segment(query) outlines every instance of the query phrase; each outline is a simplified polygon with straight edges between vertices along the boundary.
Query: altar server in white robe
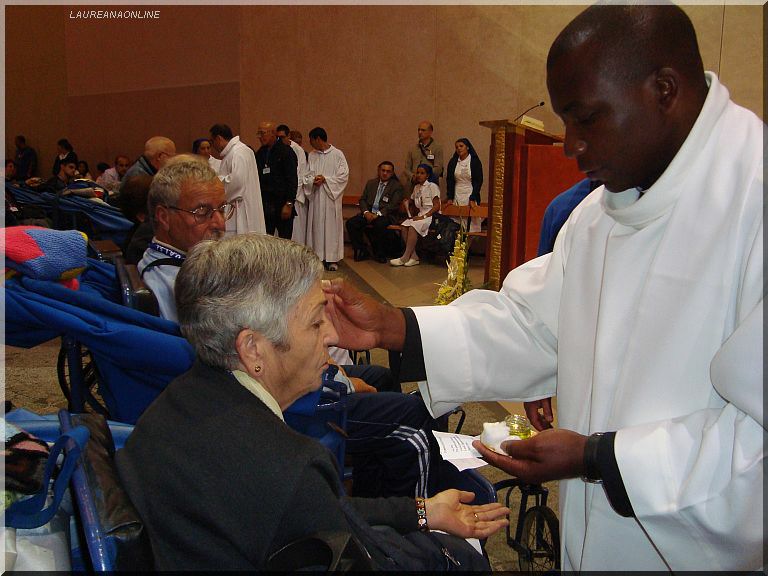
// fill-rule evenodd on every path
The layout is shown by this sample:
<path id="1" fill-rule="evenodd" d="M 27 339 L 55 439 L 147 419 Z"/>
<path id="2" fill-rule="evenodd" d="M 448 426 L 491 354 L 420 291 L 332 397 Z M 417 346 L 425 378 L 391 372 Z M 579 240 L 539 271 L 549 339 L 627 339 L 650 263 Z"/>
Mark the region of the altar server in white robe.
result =
<path id="1" fill-rule="evenodd" d="M 257 165 L 253 150 L 240 140 L 239 136 L 233 136 L 230 127 L 224 124 L 215 124 L 210 130 L 212 144 L 221 157 L 221 164 L 219 170 L 219 177 L 225 184 L 226 201 L 237 205 L 235 216 L 226 222 L 226 235 L 254 232 L 264 234 L 266 230 Z"/>
<path id="2" fill-rule="evenodd" d="M 328 137 L 324 128 L 316 127 L 309 132 L 310 143 L 313 148 L 309 155 L 308 168 L 304 193 L 309 203 L 306 244 L 322 259 L 328 270 L 334 271 L 338 269 L 337 262 L 343 258 L 344 250 L 342 207 L 343 193 L 348 182 L 349 170 L 345 156 L 340 150 L 328 143 Z"/>
<path id="3" fill-rule="evenodd" d="M 339 279 L 325 285 L 332 317 L 340 336 L 339 347 L 403 349 L 401 379 L 427 379 L 419 386 L 435 417 L 464 401 L 516 400 L 537 403 L 557 394 L 559 429 L 545 430 L 529 440 L 504 442 L 505 457 L 476 444 L 488 462 L 530 483 L 560 479 L 562 570 L 627 570 L 761 570 L 763 566 L 763 474 L 765 427 L 763 416 L 763 123 L 751 112 L 734 104 L 715 74 L 703 71 L 693 25 L 678 6 L 600 6 L 590 7 L 567 26 L 549 50 L 546 78 L 553 107 L 565 123 L 565 151 L 590 178 L 604 182 L 576 208 L 557 238 L 554 251 L 510 271 L 500 291 L 474 290 L 448 306 L 399 310 L 376 303 Z"/>

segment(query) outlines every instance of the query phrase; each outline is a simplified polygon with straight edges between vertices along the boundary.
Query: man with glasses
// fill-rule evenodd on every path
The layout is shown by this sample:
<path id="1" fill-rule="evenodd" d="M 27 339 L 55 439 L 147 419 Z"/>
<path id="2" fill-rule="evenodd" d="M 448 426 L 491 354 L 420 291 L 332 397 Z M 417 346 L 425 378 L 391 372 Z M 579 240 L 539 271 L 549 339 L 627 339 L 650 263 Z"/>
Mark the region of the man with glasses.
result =
<path id="1" fill-rule="evenodd" d="M 206 162 L 198 156 L 180 155 L 158 171 L 153 180 L 149 191 L 148 204 L 154 231 L 154 236 L 137 267 L 143 280 L 156 296 L 162 317 L 175 322 L 177 318 L 174 296 L 174 286 L 177 273 L 188 252 L 194 245 L 203 240 L 221 238 L 225 230 L 225 222 L 235 214 L 236 206 L 225 201 L 224 185 Z"/>
<path id="2" fill-rule="evenodd" d="M 155 136 L 145 141 L 144 151 L 143 155 L 127 170 L 122 178 L 123 183 L 132 177 L 141 174 L 146 174 L 153 177 L 168 161 L 176 155 L 176 148 L 175 144 L 171 139 L 161 136 Z"/>

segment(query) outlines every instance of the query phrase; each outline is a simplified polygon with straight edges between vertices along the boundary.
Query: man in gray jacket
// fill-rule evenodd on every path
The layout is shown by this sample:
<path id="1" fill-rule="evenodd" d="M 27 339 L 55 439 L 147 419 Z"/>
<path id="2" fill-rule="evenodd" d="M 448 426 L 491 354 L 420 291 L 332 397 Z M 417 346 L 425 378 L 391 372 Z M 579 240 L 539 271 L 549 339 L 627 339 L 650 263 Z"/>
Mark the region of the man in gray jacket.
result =
<path id="1" fill-rule="evenodd" d="M 363 232 L 367 234 L 373 249 L 375 259 L 383 264 L 387 261 L 385 238 L 388 225 L 398 222 L 399 207 L 404 195 L 403 185 L 394 177 L 394 164 L 389 161 L 382 161 L 378 167 L 378 177 L 370 180 L 366 184 L 359 202 L 360 213 L 349 219 L 346 224 L 350 239 L 354 249 L 354 261 L 366 260 L 370 255 L 363 238 Z"/>

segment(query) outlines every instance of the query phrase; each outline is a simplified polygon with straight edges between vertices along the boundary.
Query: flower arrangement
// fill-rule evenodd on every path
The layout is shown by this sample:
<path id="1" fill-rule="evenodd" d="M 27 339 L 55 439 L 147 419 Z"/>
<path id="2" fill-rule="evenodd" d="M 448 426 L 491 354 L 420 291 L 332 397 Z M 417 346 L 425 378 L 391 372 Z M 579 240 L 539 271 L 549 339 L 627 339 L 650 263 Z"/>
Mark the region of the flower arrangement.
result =
<path id="1" fill-rule="evenodd" d="M 468 272 L 469 244 L 471 239 L 468 235 L 463 220 L 462 225 L 456 236 L 453 252 L 447 265 L 448 269 L 448 274 L 446 279 L 439 286 L 436 298 L 435 303 L 439 305 L 444 305 L 449 303 L 461 296 L 463 294 L 472 289 L 471 283 Z"/>

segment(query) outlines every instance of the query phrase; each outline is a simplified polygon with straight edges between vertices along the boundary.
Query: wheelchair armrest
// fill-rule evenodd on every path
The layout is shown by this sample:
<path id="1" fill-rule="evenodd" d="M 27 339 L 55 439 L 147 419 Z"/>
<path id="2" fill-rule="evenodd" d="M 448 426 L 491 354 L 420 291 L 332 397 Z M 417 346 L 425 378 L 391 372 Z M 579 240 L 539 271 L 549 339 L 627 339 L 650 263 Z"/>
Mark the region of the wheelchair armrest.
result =
<path id="1" fill-rule="evenodd" d="M 113 261 L 118 257 L 122 257 L 122 252 L 119 246 L 116 245 L 113 241 L 108 239 L 104 240 L 95 240 L 89 239 L 88 244 L 88 248 L 95 256 L 99 260 L 108 262 Z"/>
<path id="2" fill-rule="evenodd" d="M 159 316 L 159 306 L 156 297 L 148 287 L 143 282 L 135 265 L 127 264 L 123 257 L 116 257 L 114 261 L 124 305 L 148 314 Z"/>
<path id="3" fill-rule="evenodd" d="M 63 410 L 58 413 L 63 432 L 71 426 L 82 425 L 90 431 L 90 439 L 81 457 L 81 462 L 72 475 L 73 497 L 77 505 L 90 558 L 95 571 L 129 570 L 134 571 L 152 570 L 153 566 L 151 547 L 143 524 L 120 481 L 114 461 L 115 448 L 112 436 L 106 421 L 102 416 L 94 414 L 71 415 Z"/>

